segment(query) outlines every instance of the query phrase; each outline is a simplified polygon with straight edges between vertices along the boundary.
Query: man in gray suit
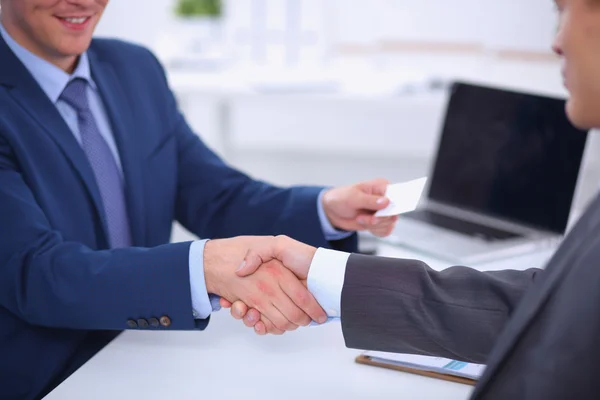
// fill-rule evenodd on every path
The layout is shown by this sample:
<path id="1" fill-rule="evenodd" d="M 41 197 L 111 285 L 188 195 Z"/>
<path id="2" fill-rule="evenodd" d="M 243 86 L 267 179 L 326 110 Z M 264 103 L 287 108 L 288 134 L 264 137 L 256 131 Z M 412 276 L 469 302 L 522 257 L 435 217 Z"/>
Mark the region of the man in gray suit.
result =
<path id="1" fill-rule="evenodd" d="M 473 394 L 473 399 L 540 399 L 600 399 L 600 381 L 597 366 L 600 356 L 600 198 L 594 201 L 544 270 L 482 272 L 463 267 L 454 267 L 438 273 L 419 261 L 378 258 L 314 248 L 284 237 L 266 239 L 249 253 L 238 271 L 241 276 L 250 274 L 258 268 L 272 268 L 273 263 L 283 263 L 301 279 L 306 279 L 308 287 L 330 317 L 340 317 L 346 345 L 355 348 L 440 356 L 489 365 Z M 561 22 L 553 50 L 565 60 L 565 83 L 571 94 L 566 111 L 572 122 L 581 128 L 600 127 L 600 0 L 556 0 Z M 248 311 L 244 304 L 235 303 L 231 312 L 261 334 L 272 331 L 271 324 L 255 310 Z M 223 306 L 232 306 L 223 299 Z"/>

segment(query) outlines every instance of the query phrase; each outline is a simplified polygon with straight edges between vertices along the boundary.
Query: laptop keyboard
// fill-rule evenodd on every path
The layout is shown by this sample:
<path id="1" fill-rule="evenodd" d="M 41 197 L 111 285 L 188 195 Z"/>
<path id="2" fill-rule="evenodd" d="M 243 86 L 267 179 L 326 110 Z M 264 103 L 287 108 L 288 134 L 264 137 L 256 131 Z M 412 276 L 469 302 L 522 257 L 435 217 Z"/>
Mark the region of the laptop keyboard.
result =
<path id="1" fill-rule="evenodd" d="M 403 218 L 409 218 L 425 222 L 435 226 L 460 233 L 465 235 L 479 237 L 487 241 L 496 241 L 521 237 L 519 234 L 463 220 L 427 210 L 418 210 L 400 215 Z"/>

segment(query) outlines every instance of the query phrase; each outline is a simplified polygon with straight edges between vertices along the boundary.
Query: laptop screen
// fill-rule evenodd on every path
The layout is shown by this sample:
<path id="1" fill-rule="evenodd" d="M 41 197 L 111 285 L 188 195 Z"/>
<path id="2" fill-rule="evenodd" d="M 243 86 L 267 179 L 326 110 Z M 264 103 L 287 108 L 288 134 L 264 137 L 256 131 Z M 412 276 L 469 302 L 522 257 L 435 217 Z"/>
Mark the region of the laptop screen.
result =
<path id="1" fill-rule="evenodd" d="M 559 233 L 565 233 L 588 133 L 575 128 L 567 119 L 564 100 L 471 85 L 463 83 L 458 83 L 453 86 L 429 190 L 429 198 L 437 202 L 482 214 Z"/>

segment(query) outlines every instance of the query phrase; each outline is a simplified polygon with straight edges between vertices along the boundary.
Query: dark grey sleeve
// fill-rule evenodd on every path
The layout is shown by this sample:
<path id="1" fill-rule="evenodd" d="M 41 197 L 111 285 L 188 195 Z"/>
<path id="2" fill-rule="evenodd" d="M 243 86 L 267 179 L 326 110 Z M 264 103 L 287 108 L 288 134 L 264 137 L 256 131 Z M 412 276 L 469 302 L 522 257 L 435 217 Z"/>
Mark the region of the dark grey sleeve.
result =
<path id="1" fill-rule="evenodd" d="M 438 356 L 471 362 L 484 363 L 494 343 L 528 287 L 543 275 L 543 270 L 533 269 L 523 271 L 509 270 L 490 272 L 482 272 L 466 267 L 454 267 L 438 272 L 419 261 L 358 255 L 352 254 L 348 260 L 341 300 L 342 327 L 347 347 L 368 350 Z"/>

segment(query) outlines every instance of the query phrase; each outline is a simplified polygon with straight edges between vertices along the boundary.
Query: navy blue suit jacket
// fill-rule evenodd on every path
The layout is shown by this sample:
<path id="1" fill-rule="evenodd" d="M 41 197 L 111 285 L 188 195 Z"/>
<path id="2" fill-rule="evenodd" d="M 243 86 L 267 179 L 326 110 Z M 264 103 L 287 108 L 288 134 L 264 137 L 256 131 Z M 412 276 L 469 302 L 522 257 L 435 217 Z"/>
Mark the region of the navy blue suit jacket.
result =
<path id="1" fill-rule="evenodd" d="M 125 328 L 129 319 L 167 317 L 171 325 L 146 328 L 180 330 L 203 329 L 208 321 L 196 321 L 192 316 L 188 260 L 190 243 L 169 244 L 172 222 L 176 220 L 202 238 L 220 238 L 248 234 L 262 235 L 285 234 L 316 246 L 328 247 L 321 228 L 316 203 L 321 188 L 305 187 L 282 189 L 254 180 L 225 164 L 192 132 L 178 109 L 161 67 L 152 54 L 143 48 L 117 41 L 94 40 L 88 52 L 93 76 L 108 112 L 124 169 L 126 192 L 134 247 L 108 251 L 105 218 L 101 207 L 99 191 L 84 153 L 57 110 L 27 70 L 0 38 L 0 355 L 0 386 L 3 398 L 38 398 L 80 366 Z M 346 251 L 356 250 L 356 240 L 355 236 L 334 245 Z"/>

